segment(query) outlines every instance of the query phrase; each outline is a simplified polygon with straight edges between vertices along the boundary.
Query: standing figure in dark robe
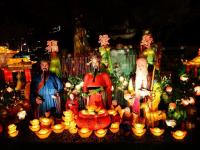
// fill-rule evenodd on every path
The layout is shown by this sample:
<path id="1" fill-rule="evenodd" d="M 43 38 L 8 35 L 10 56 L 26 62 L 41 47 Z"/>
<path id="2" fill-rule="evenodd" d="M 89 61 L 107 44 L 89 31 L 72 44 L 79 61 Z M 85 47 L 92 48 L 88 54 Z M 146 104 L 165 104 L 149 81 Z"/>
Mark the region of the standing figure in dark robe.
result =
<path id="1" fill-rule="evenodd" d="M 44 116 L 46 112 L 51 112 L 51 115 L 59 116 L 61 113 L 61 99 L 60 94 L 62 93 L 63 89 L 63 85 L 61 81 L 56 75 L 49 72 L 49 61 L 45 60 L 41 60 L 40 65 L 40 66 L 42 73 L 35 76 L 32 81 L 31 84 L 31 92 L 30 96 L 31 104 L 33 112 L 35 118 L 37 118 L 41 116 Z"/>

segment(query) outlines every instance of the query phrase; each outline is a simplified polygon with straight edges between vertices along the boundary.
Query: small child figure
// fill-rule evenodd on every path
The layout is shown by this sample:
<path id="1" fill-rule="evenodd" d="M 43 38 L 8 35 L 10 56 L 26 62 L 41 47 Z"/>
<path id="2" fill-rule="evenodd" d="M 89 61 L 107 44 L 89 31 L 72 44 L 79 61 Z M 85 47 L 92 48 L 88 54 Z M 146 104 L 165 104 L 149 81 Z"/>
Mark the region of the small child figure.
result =
<path id="1" fill-rule="evenodd" d="M 73 115 L 78 115 L 78 106 L 79 108 L 78 99 L 77 100 L 76 96 L 73 92 L 69 95 L 69 99 L 67 99 L 65 107 L 66 107 L 66 110 L 70 110 L 69 109 L 75 114 Z"/>

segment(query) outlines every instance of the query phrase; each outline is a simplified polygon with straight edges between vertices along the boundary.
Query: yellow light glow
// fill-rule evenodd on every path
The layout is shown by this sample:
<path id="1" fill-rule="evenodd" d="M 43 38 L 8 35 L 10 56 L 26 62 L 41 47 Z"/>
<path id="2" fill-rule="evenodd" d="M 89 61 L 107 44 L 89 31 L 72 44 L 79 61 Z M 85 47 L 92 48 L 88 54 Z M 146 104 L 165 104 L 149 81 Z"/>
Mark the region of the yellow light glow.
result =
<path id="1" fill-rule="evenodd" d="M 80 137 L 84 138 L 88 138 L 92 133 L 92 130 L 90 130 L 87 128 L 82 128 L 78 130 L 78 135 L 79 133 Z"/>
<path id="2" fill-rule="evenodd" d="M 145 124 L 139 123 L 134 123 L 134 128 L 137 129 L 143 129 L 145 126 Z"/>
<path id="3" fill-rule="evenodd" d="M 46 128 L 40 130 L 36 132 L 35 132 L 37 136 L 41 139 L 44 139 L 48 137 L 52 131 L 53 130 L 48 129 L 44 129 Z"/>
<path id="4" fill-rule="evenodd" d="M 69 128 L 69 132 L 72 134 L 76 134 L 78 130 L 78 128 L 74 127 L 76 128 Z"/>
<path id="5" fill-rule="evenodd" d="M 182 140 L 184 137 L 185 139 L 185 137 L 187 133 L 187 131 L 184 131 L 178 130 L 174 132 L 172 132 L 172 136 L 176 139 L 178 140 Z"/>
<path id="6" fill-rule="evenodd" d="M 11 124 L 8 126 L 8 130 L 11 131 L 16 131 L 17 126 L 15 124 Z"/>
<path id="7" fill-rule="evenodd" d="M 34 132 L 39 131 L 40 130 L 40 126 L 38 125 L 32 125 L 34 126 L 29 126 L 29 129 Z"/>
<path id="8" fill-rule="evenodd" d="M 65 126 L 61 124 L 57 124 L 53 126 L 52 127 L 53 131 L 56 133 L 62 133 L 65 128 Z"/>
<path id="9" fill-rule="evenodd" d="M 100 129 L 94 132 L 97 137 L 102 138 L 106 135 L 107 131 L 107 129 Z"/>
<path id="10" fill-rule="evenodd" d="M 17 130 L 15 130 L 15 131 L 11 133 L 12 132 L 8 132 L 9 136 L 12 137 L 16 137 L 18 135 L 19 131 Z"/>
<path id="11" fill-rule="evenodd" d="M 162 129 L 155 127 L 157 128 L 150 128 L 151 133 L 156 136 L 160 136 L 164 133 L 164 129 Z"/>
<path id="12" fill-rule="evenodd" d="M 34 119 L 30 121 L 30 122 L 32 126 L 39 125 L 39 120 L 38 119 Z"/>
<path id="13" fill-rule="evenodd" d="M 133 133 L 137 136 L 141 136 L 145 134 L 146 130 L 146 129 L 141 128 L 137 128 L 136 130 L 136 128 L 132 128 Z"/>

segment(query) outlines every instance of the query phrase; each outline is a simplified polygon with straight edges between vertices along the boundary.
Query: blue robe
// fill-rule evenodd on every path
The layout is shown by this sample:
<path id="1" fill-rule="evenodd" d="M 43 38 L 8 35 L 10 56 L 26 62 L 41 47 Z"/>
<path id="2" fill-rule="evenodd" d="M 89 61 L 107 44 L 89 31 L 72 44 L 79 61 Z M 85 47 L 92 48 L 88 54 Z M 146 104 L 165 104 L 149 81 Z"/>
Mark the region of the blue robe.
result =
<path id="1" fill-rule="evenodd" d="M 52 97 L 56 94 L 54 93 L 61 93 L 63 90 L 63 85 L 60 79 L 55 75 L 50 73 L 48 78 L 46 81 L 44 86 L 37 92 L 38 86 L 41 81 L 42 80 L 41 75 L 36 76 L 32 81 L 31 86 L 31 102 L 32 106 L 36 106 L 36 97 L 39 96 L 43 99 L 43 103 L 39 105 L 40 106 L 36 108 L 39 109 L 39 116 L 44 115 L 44 113 L 53 109 L 53 108 L 57 110 L 56 111 L 57 114 L 61 114 L 61 101 L 55 99 Z"/>

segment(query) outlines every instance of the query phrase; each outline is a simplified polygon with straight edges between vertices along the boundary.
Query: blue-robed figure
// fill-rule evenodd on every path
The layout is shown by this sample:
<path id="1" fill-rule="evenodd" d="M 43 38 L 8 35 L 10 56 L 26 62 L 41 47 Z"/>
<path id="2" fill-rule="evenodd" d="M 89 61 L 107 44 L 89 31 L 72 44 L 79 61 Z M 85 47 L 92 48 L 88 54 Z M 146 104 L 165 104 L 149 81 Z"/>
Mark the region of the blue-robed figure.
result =
<path id="1" fill-rule="evenodd" d="M 45 60 L 40 61 L 40 65 L 42 73 L 37 75 L 34 77 L 33 78 L 31 84 L 31 92 L 30 96 L 31 104 L 35 119 L 36 118 L 45 115 L 46 112 L 50 112 L 53 115 L 60 115 L 61 113 L 61 99 L 60 95 L 63 91 L 63 85 L 61 80 L 56 75 L 49 72 L 49 62 Z"/>

